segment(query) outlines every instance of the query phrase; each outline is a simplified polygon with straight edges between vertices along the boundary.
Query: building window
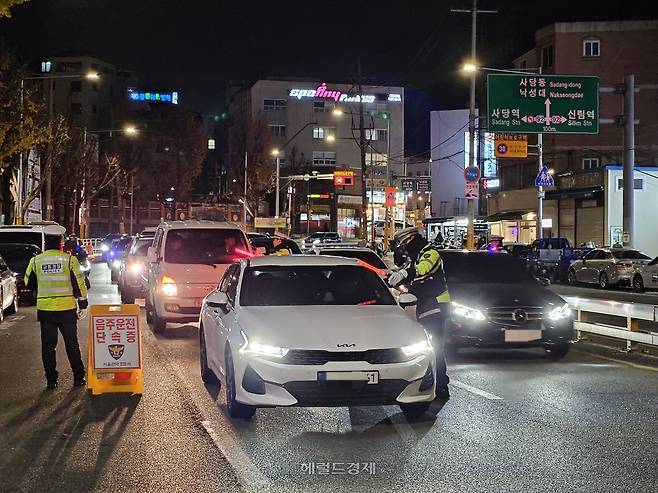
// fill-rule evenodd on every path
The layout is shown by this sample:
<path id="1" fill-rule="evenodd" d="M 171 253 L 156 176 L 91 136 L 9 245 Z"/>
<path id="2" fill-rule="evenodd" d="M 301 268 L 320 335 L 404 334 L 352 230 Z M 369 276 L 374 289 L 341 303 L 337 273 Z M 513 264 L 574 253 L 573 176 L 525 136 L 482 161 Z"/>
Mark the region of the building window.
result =
<path id="1" fill-rule="evenodd" d="M 386 166 L 388 157 L 387 154 L 377 153 L 366 153 L 366 166 Z"/>
<path id="2" fill-rule="evenodd" d="M 336 165 L 336 152 L 330 151 L 313 151 L 313 165 Z"/>
<path id="3" fill-rule="evenodd" d="M 541 55 L 541 64 L 542 68 L 549 68 L 553 67 L 554 59 L 553 61 L 554 55 L 554 50 L 553 45 L 549 45 L 542 48 Z"/>
<path id="4" fill-rule="evenodd" d="M 76 81 L 71 81 L 70 84 L 70 88 L 71 92 L 81 92 L 82 88 L 82 82 L 78 80 Z"/>
<path id="5" fill-rule="evenodd" d="M 284 99 L 264 99 L 264 111 L 285 111 L 287 108 L 287 101 Z"/>
<path id="6" fill-rule="evenodd" d="M 326 139 L 329 135 L 335 136 L 335 128 L 333 127 L 315 127 L 314 126 L 312 136 L 313 134 L 313 139 Z"/>
<path id="7" fill-rule="evenodd" d="M 71 106 L 71 114 L 76 115 L 80 115 L 82 112 L 82 104 L 80 103 L 72 103 Z"/>
<path id="8" fill-rule="evenodd" d="M 82 62 L 62 62 L 57 65 L 57 72 L 76 73 L 82 73 Z"/>
<path id="9" fill-rule="evenodd" d="M 582 161 L 582 166 L 583 170 L 589 170 L 596 169 L 600 167 L 600 163 L 599 158 L 583 158 Z"/>
<path id="10" fill-rule="evenodd" d="M 587 39 L 583 41 L 583 57 L 600 57 L 600 39 Z"/>
<path id="11" fill-rule="evenodd" d="M 286 126 L 284 125 L 269 125 L 272 137 L 286 137 Z"/>
<path id="12" fill-rule="evenodd" d="M 386 103 L 376 103 L 375 108 L 377 112 L 387 112 L 388 110 L 388 104 Z"/>
<path id="13" fill-rule="evenodd" d="M 635 178 L 634 181 L 634 190 L 643 190 L 643 184 L 644 180 L 641 178 Z M 617 180 L 617 189 L 618 191 L 623 190 L 624 186 L 624 181 L 622 177 L 618 177 Z"/>
<path id="14" fill-rule="evenodd" d="M 216 147 L 216 143 L 215 139 L 208 139 L 207 144 L 207 149 L 212 150 L 214 150 Z"/>
<path id="15" fill-rule="evenodd" d="M 365 129 L 366 140 L 379 141 L 386 141 L 387 139 L 388 133 L 386 129 L 373 129 L 367 128 L 369 129 Z"/>
<path id="16" fill-rule="evenodd" d="M 313 106 L 314 113 L 315 112 L 330 112 L 334 110 L 335 106 L 336 105 L 332 102 L 318 101 L 314 101 Z"/>

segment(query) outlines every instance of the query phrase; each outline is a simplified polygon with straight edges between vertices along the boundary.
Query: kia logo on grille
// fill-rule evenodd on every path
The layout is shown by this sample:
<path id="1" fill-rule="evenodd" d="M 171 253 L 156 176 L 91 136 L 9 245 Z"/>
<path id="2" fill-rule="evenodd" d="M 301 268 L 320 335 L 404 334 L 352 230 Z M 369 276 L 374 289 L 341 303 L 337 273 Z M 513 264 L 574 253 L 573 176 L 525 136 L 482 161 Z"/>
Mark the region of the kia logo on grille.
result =
<path id="1" fill-rule="evenodd" d="M 525 322 L 528 320 L 528 315 L 526 311 L 522 309 L 518 309 L 513 312 L 513 320 L 520 323 Z"/>
<path id="2" fill-rule="evenodd" d="M 355 343 L 347 344 L 349 343 L 346 343 L 342 344 L 337 344 L 337 347 L 342 348 L 355 347 Z"/>

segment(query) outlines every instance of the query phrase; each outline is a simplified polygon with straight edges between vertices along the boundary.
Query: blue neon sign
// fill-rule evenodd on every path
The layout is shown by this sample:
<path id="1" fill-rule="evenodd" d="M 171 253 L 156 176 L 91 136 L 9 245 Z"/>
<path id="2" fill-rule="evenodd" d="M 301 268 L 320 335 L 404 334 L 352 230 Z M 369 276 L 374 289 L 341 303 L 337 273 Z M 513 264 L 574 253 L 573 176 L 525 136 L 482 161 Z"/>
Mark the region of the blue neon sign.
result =
<path id="1" fill-rule="evenodd" d="M 178 92 L 161 92 L 141 91 L 132 89 L 128 89 L 128 96 L 131 101 L 140 102 L 159 102 L 173 104 L 177 105 L 179 103 L 178 98 Z"/>

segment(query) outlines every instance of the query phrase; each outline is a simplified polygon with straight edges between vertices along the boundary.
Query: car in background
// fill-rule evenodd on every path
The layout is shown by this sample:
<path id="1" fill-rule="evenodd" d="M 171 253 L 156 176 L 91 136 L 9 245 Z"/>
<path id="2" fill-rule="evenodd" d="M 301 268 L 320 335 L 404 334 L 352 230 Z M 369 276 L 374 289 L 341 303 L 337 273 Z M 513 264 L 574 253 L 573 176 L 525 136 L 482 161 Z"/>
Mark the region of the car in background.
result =
<path id="1" fill-rule="evenodd" d="M 120 238 L 125 235 L 119 233 L 110 233 L 103 238 L 100 243 L 99 246 L 101 253 L 101 257 L 103 262 L 108 262 L 110 257 L 109 254 L 111 245 L 113 241 Z"/>
<path id="2" fill-rule="evenodd" d="M 45 240 L 46 236 L 57 236 L 62 237 L 66 231 L 64 227 L 52 221 L 43 221 L 31 223 L 27 225 L 6 225 L 0 226 L 0 243 L 13 243 L 30 244 L 35 245 L 43 251 L 45 247 Z"/>
<path id="3" fill-rule="evenodd" d="M 526 265 L 533 275 L 542 278 L 548 278 L 551 282 L 564 281 L 568 281 L 568 274 L 571 264 L 592 249 L 589 247 L 574 247 L 567 238 L 553 237 L 548 238 L 541 238 L 533 241 L 528 252 Z"/>
<path id="4" fill-rule="evenodd" d="M 466 252 L 445 250 L 441 252 L 447 282 L 452 302 L 450 321 L 446 324 L 445 347 L 447 352 L 455 353 L 462 347 L 499 347 L 503 348 L 542 347 L 550 355 L 561 358 L 568 353 L 573 337 L 573 316 L 566 302 L 559 296 L 548 289 L 526 269 L 525 265 L 510 255 L 502 255 L 485 251 Z"/>
<path id="5" fill-rule="evenodd" d="M 525 264 L 528 258 L 528 255 L 531 249 L 530 245 L 522 243 L 504 243 L 501 250 L 505 251 L 517 259 Z"/>
<path id="6" fill-rule="evenodd" d="M 249 419 L 259 407 L 318 406 L 399 405 L 409 419 L 426 412 L 435 396 L 435 356 L 430 339 L 421 325 L 406 315 L 401 305 L 415 302 L 415 297 L 407 293 L 398 305 L 381 278 L 355 260 L 317 255 L 263 256 L 243 260 L 230 266 L 217 289 L 205 298 L 199 319 L 201 377 L 205 383 L 225 385 L 228 412 L 231 417 Z"/>
<path id="7" fill-rule="evenodd" d="M 10 314 L 15 314 L 18 310 L 18 305 L 19 299 L 16 280 L 14 273 L 2 257 L 0 255 L 0 322 L 4 320 L 5 311 Z"/>
<path id="8" fill-rule="evenodd" d="M 632 282 L 632 286 L 635 291 L 639 293 L 649 290 L 658 289 L 658 256 L 645 265 L 637 266 L 633 275 Z"/>
<path id="9" fill-rule="evenodd" d="M 107 264 L 110 270 L 111 278 L 111 282 L 116 282 L 118 278 L 118 272 L 124 260 L 127 255 L 129 246 L 132 241 L 132 236 L 124 235 L 123 236 L 112 241 L 108 254 L 108 260 Z"/>
<path id="10" fill-rule="evenodd" d="M 154 238 L 157 228 L 153 227 L 145 227 L 138 235 L 142 238 Z"/>
<path id="11" fill-rule="evenodd" d="M 317 232 L 311 234 L 302 240 L 301 245 L 302 252 L 314 246 L 322 245 L 327 244 L 334 244 L 341 243 L 342 239 L 337 232 Z"/>
<path id="12" fill-rule="evenodd" d="M 14 274 L 18 296 L 20 300 L 30 304 L 36 303 L 35 293 L 27 287 L 24 281 L 24 275 L 30 260 L 35 256 L 41 253 L 41 249 L 37 246 L 32 244 L 18 243 L 0 243 L 0 254 L 9 268 Z"/>
<path id="13" fill-rule="evenodd" d="M 381 220 L 377 220 L 374 222 L 375 230 L 375 235 L 378 237 L 383 237 L 385 228 L 385 221 Z M 397 231 L 401 230 L 409 226 L 405 226 L 404 222 L 400 221 L 395 221 L 395 231 L 391 231 L 391 236 Z M 370 225 L 369 223 L 369 227 L 371 227 Z"/>
<path id="14" fill-rule="evenodd" d="M 358 259 L 374 269 L 381 277 L 387 277 L 391 270 L 377 253 L 368 247 L 330 245 L 324 246 L 317 246 L 308 250 L 306 254 L 322 255 Z"/>
<path id="15" fill-rule="evenodd" d="M 191 221 L 169 221 L 161 223 L 152 244 L 147 253 L 148 268 L 142 275 L 142 281 L 145 285 L 145 301 L 147 321 L 155 333 L 162 333 L 166 328 L 167 323 L 181 323 L 197 321 L 204 297 L 215 288 L 229 265 L 243 258 L 248 258 L 254 255 L 246 236 L 240 228 L 227 222 Z"/>
<path id="16" fill-rule="evenodd" d="M 89 276 L 91 268 L 91 264 L 88 258 L 88 253 L 77 236 L 71 235 L 65 239 L 63 246 L 63 251 L 71 255 L 75 256 L 79 263 L 81 271 L 85 276 L 85 281 L 88 288 L 90 287 Z"/>
<path id="17" fill-rule="evenodd" d="M 271 255 L 277 253 L 274 243 L 275 237 L 265 236 L 255 236 L 250 233 L 247 233 L 248 238 L 253 250 L 264 249 L 264 255 Z M 289 250 L 290 254 L 302 254 L 301 250 L 297 243 L 292 240 L 284 238 L 281 238 L 282 242 L 281 247 Z"/>
<path id="18" fill-rule="evenodd" d="M 652 258 L 638 250 L 626 248 L 595 248 L 573 262 L 569 268 L 568 275 L 568 283 L 574 285 L 580 283 L 596 284 L 603 289 L 618 285 L 631 286 L 634 276 L 638 269 L 649 264 Z"/>
<path id="19" fill-rule="evenodd" d="M 141 279 L 143 273 L 147 267 L 146 256 L 147 258 L 148 248 L 153 244 L 153 237 L 143 236 L 140 234 L 133 238 L 127 250 L 127 254 L 121 263 L 118 274 L 118 288 L 120 292 L 122 303 L 131 304 L 135 302 L 135 298 L 142 298 L 144 294 L 143 286 Z"/>

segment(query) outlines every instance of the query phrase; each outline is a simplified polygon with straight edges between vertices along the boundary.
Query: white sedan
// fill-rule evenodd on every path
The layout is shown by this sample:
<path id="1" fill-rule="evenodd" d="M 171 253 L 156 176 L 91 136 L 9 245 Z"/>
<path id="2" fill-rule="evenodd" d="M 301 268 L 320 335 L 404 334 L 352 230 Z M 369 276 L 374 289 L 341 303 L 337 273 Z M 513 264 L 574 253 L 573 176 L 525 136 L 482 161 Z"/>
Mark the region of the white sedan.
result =
<path id="1" fill-rule="evenodd" d="M 231 417 L 249 419 L 258 407 L 297 406 L 353 406 L 398 404 L 407 417 L 414 419 L 426 411 L 435 396 L 435 357 L 430 338 L 421 325 L 407 316 L 401 306 L 415 303 L 415 296 L 403 294 L 398 305 L 383 280 L 374 272 L 352 259 L 317 256 L 265 256 L 243 260 L 230 266 L 217 289 L 205 298 L 200 316 L 200 353 L 201 375 L 204 383 L 225 385 L 228 411 Z"/>

